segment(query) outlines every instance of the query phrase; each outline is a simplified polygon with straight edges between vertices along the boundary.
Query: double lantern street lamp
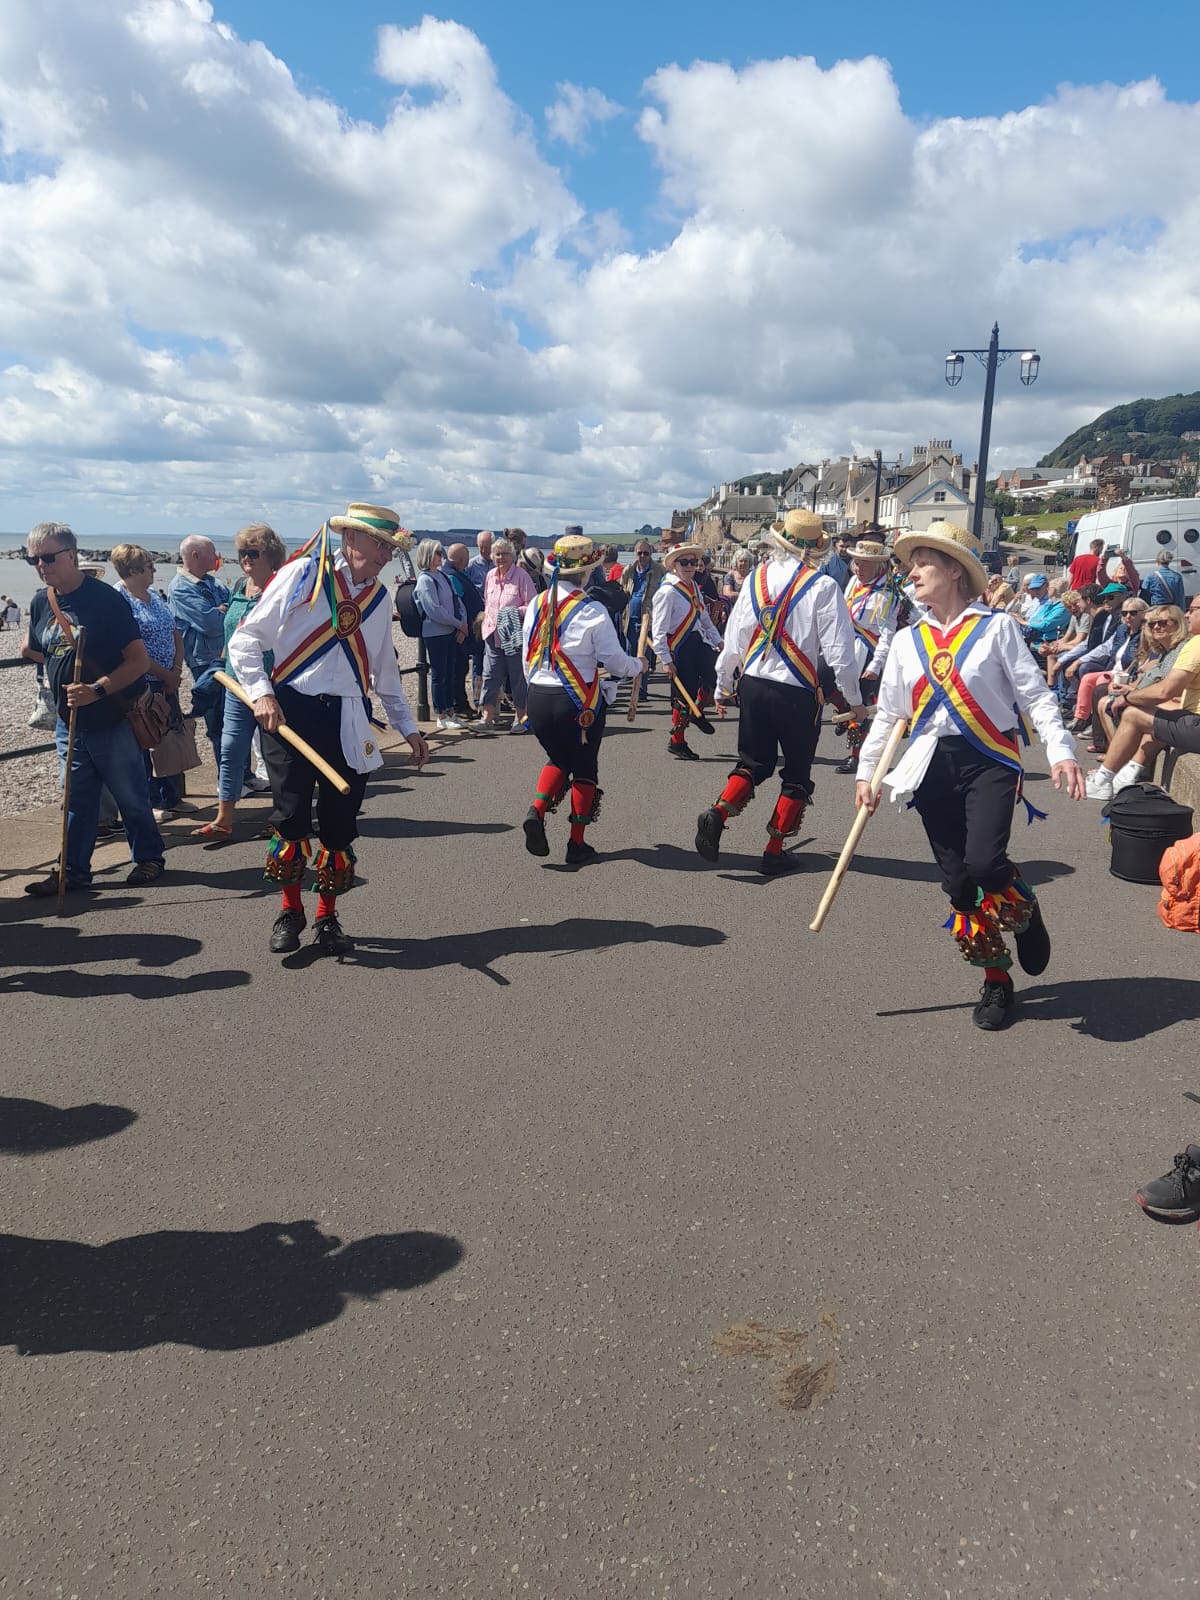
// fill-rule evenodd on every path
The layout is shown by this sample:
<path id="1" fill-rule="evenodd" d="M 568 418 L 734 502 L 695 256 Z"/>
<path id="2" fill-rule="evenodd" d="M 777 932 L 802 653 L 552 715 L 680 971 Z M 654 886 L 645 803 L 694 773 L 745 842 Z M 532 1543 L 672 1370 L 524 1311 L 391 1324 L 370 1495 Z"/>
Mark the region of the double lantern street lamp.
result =
<path id="1" fill-rule="evenodd" d="M 988 347 L 984 349 L 954 349 L 945 357 L 945 380 L 952 388 L 961 381 L 965 354 L 974 355 L 985 368 L 986 378 L 972 517 L 971 533 L 978 546 L 983 548 L 982 526 L 991 422 L 996 375 L 999 366 L 1012 355 L 1020 356 L 1020 380 L 1027 388 L 1037 380 L 1041 356 L 1034 350 L 1000 349 L 998 323 L 994 323 Z"/>

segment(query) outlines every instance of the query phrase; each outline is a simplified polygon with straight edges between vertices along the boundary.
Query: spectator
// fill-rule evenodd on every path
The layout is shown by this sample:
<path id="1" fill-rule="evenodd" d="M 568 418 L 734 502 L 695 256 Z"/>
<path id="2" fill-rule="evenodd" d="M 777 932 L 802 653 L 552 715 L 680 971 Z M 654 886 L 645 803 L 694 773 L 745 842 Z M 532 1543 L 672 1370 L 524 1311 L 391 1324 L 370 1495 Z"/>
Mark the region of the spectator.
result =
<path id="1" fill-rule="evenodd" d="M 1159 683 L 1171 669 L 1190 632 L 1182 609 L 1172 606 L 1151 607 L 1145 615 L 1132 684 L 1136 690 L 1148 689 Z M 1093 720 L 1099 730 L 1095 743 L 1099 751 L 1107 750 L 1123 711 L 1119 692 L 1094 701 Z"/>
<path id="2" fill-rule="evenodd" d="M 1140 591 L 1141 597 L 1151 606 L 1176 606 L 1182 613 L 1186 606 L 1186 596 L 1182 576 L 1171 570 L 1172 554 L 1167 550 L 1161 550 L 1157 556 L 1155 568 L 1143 582 Z"/>
<path id="3" fill-rule="evenodd" d="M 1086 780 L 1088 797 L 1105 799 L 1144 776 L 1155 755 L 1167 747 L 1188 753 L 1200 753 L 1200 596 L 1192 598 L 1186 614 L 1190 634 L 1165 676 L 1152 686 L 1121 690 L 1113 699 L 1112 711 L 1122 713 L 1103 765 Z"/>
<path id="4" fill-rule="evenodd" d="M 538 594 L 543 592 L 547 586 L 544 571 L 544 554 L 539 548 L 526 546 L 521 558 L 521 565 L 530 577 Z"/>
<path id="5" fill-rule="evenodd" d="M 67 892 L 89 888 L 101 789 L 107 784 L 123 816 L 134 865 L 125 882 L 138 888 L 156 881 L 164 871 L 163 845 L 152 813 L 142 751 L 126 718 L 127 701 L 141 693 L 150 661 L 131 608 L 111 587 L 80 572 L 75 535 L 67 525 L 52 522 L 35 525 L 28 538 L 26 559 L 44 576 L 47 588 L 38 592 L 30 608 L 29 629 L 22 655 L 45 666 L 58 711 L 56 739 L 60 760 L 66 765 L 69 708 L 76 708 L 76 728 L 70 779 L 65 875 Z M 38 898 L 57 895 L 58 871 L 25 886 L 25 892 Z M 86 629 L 81 681 L 75 684 L 76 637 L 80 626 Z"/>
<path id="6" fill-rule="evenodd" d="M 245 778 L 250 750 L 257 725 L 253 709 L 229 690 L 221 689 L 224 699 L 215 819 L 193 830 L 197 838 L 231 837 L 237 800 L 246 795 Z M 240 528 L 234 539 L 238 563 L 243 575 L 233 586 L 223 621 L 224 628 L 226 672 L 233 677 L 237 675 L 229 659 L 228 641 L 250 615 L 273 575 L 288 561 L 288 551 L 277 533 L 266 523 L 256 523 Z M 265 669 L 269 675 L 274 665 L 271 651 L 264 654 Z"/>
<path id="7" fill-rule="evenodd" d="M 1105 545 L 1104 539 L 1095 539 L 1089 542 L 1088 552 L 1075 556 L 1068 571 L 1068 582 L 1071 590 L 1080 591 L 1085 585 L 1098 582 Z"/>
<path id="8" fill-rule="evenodd" d="M 1069 617 L 1066 629 L 1058 639 L 1048 642 L 1041 653 L 1045 664 L 1048 685 L 1058 691 L 1060 700 L 1064 697 L 1066 690 L 1065 680 L 1061 678 L 1064 656 L 1078 649 L 1080 654 L 1085 652 L 1092 621 L 1093 603 L 1089 604 L 1083 593 L 1069 590 L 1060 597 Z"/>
<path id="9" fill-rule="evenodd" d="M 1060 598 L 1061 584 L 1057 582 L 1047 585 L 1044 580 L 1037 592 L 1042 597 L 1040 603 L 1024 625 L 1026 639 L 1040 659 L 1044 660 L 1041 647 L 1060 638 L 1067 630 L 1070 620 L 1070 612 Z"/>
<path id="10" fill-rule="evenodd" d="M 754 562 L 748 550 L 741 550 L 735 557 L 733 563 L 722 584 L 721 595 L 726 604 L 727 610 L 731 609 L 739 594 L 743 583 L 753 570 Z"/>
<path id="11" fill-rule="evenodd" d="M 476 538 L 477 556 L 468 562 L 467 575 L 482 597 L 484 593 L 488 572 L 492 569 L 491 552 L 493 537 L 492 531 L 479 531 Z M 481 632 L 482 620 L 471 631 L 469 638 L 471 661 L 471 698 L 477 709 L 481 705 L 484 647 Z"/>
<path id="12" fill-rule="evenodd" d="M 1140 593 L 1140 578 L 1136 567 L 1128 553 L 1115 547 L 1110 547 L 1105 558 L 1104 568 L 1108 581 L 1122 584 L 1133 595 Z"/>
<path id="13" fill-rule="evenodd" d="M 466 610 L 447 574 L 441 570 L 446 553 L 438 540 L 426 539 L 418 546 L 417 561 L 418 575 L 415 597 L 422 616 L 422 633 L 430 668 L 430 693 L 438 731 L 462 731 L 465 725 L 454 712 L 454 670 L 456 649 L 467 637 Z"/>
<path id="14" fill-rule="evenodd" d="M 1079 684 L 1075 706 L 1075 717 L 1071 731 L 1081 731 L 1091 719 L 1094 695 L 1102 685 L 1116 679 L 1123 685 L 1131 674 L 1140 640 L 1142 620 L 1147 609 L 1146 602 L 1128 595 L 1122 602 L 1120 625 L 1095 649 L 1088 652 L 1067 669 L 1068 676 L 1077 676 Z"/>
<path id="15" fill-rule="evenodd" d="M 0 631 L 4 631 L 8 625 L 8 613 L 9 601 L 7 596 L 0 595 Z"/>
<path id="16" fill-rule="evenodd" d="M 149 656 L 147 679 L 151 692 L 165 695 L 176 705 L 183 669 L 183 640 L 166 603 L 153 587 L 155 568 L 149 553 L 139 545 L 121 544 L 114 548 L 110 558 L 118 577 L 115 589 L 127 599 Z M 177 814 L 194 808 L 181 800 L 180 774 L 155 777 L 149 751 L 143 753 L 150 799 L 156 822 L 169 821 Z"/>
<path id="17" fill-rule="evenodd" d="M 479 714 L 467 698 L 467 674 L 472 661 L 473 649 L 482 627 L 483 596 L 469 576 L 469 553 L 465 544 L 457 543 L 448 548 L 445 572 L 465 610 L 468 632 L 463 642 L 456 644 L 453 678 L 455 716 L 464 721 L 472 720 Z"/>
<path id="18" fill-rule="evenodd" d="M 833 540 L 833 548 L 821 569 L 837 583 L 839 590 L 844 590 L 851 576 L 848 555 L 851 543 L 849 536 L 839 535 Z"/>
<path id="19" fill-rule="evenodd" d="M 996 612 L 1004 612 L 1008 610 L 1015 598 L 1013 586 L 1001 578 L 993 589 L 989 585 L 989 591 L 985 598 L 986 603 Z"/>
<path id="20" fill-rule="evenodd" d="M 619 551 L 617 546 L 611 544 L 604 547 L 602 558 L 602 565 L 607 574 L 607 581 L 620 583 L 624 570 L 619 560 Z"/>
<path id="21" fill-rule="evenodd" d="M 177 626 L 183 635 L 185 662 L 194 679 L 193 713 L 202 716 L 219 767 L 222 723 L 225 692 L 213 682 L 212 674 L 220 663 L 224 648 L 224 616 L 230 598 L 228 589 L 213 576 L 221 563 L 211 540 L 195 535 L 186 537 L 180 544 L 181 570 L 172 579 L 168 588 L 168 603 Z"/>
<path id="22" fill-rule="evenodd" d="M 1028 574 L 1024 580 L 1014 605 L 1011 610 L 1020 622 L 1028 622 L 1047 598 L 1048 581 L 1044 573 Z"/>
<path id="23" fill-rule="evenodd" d="M 649 644 L 639 652 L 639 642 L 643 618 L 650 618 L 653 598 L 664 577 L 664 569 L 661 563 L 654 560 L 651 544 L 645 538 L 638 538 L 634 549 L 635 561 L 622 572 L 621 587 L 629 597 L 625 624 L 627 653 L 636 657 L 639 653 L 652 660 Z M 648 697 L 648 673 L 642 673 L 638 687 L 639 699 L 643 703 Z"/>
<path id="24" fill-rule="evenodd" d="M 5 611 L 5 620 L 11 628 L 19 626 L 21 619 L 21 609 L 16 600 L 9 597 Z"/>
<path id="25" fill-rule="evenodd" d="M 522 648 L 523 614 L 536 592 L 529 574 L 516 564 L 516 552 L 511 541 L 504 536 L 492 544 L 493 570 L 488 574 L 484 594 L 485 606 L 482 630 L 485 652 L 482 698 L 482 726 L 494 727 L 501 689 L 507 688 L 515 713 L 510 733 L 527 732 L 525 717 L 527 700 Z"/>

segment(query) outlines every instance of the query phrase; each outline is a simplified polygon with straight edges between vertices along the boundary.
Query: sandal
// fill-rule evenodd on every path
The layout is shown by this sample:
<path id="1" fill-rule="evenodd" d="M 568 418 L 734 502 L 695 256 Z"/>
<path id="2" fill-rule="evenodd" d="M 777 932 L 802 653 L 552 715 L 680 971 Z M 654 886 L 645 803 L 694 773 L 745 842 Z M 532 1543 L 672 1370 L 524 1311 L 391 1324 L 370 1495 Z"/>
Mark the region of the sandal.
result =
<path id="1" fill-rule="evenodd" d="M 191 830 L 191 837 L 208 838 L 230 838 L 233 831 L 232 827 L 226 828 L 221 828 L 213 820 Z"/>

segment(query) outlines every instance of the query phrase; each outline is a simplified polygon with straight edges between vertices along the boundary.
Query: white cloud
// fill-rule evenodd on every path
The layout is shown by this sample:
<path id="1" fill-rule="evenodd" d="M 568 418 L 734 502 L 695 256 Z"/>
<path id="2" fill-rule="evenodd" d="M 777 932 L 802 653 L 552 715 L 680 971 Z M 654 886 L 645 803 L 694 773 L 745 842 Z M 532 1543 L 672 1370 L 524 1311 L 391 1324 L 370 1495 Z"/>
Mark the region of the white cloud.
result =
<path id="1" fill-rule="evenodd" d="M 1193 167 L 1200 111 L 1168 101 L 1158 83 L 1070 88 L 1004 117 L 917 122 L 906 115 L 887 64 L 873 57 L 822 69 L 809 59 L 665 67 L 648 80 L 638 131 L 671 221 L 661 248 L 635 249 L 636 217 L 586 211 L 539 148 L 533 120 L 507 97 L 482 40 L 452 20 L 380 29 L 374 67 L 396 96 L 379 126 L 299 87 L 284 62 L 220 24 L 204 0 L 57 0 L 52 23 L 35 0 L 8 0 L 0 19 L 0 512 L 9 527 L 60 514 L 112 535 L 132 525 L 230 528 L 263 513 L 297 536 L 366 487 L 418 526 L 512 523 L 548 530 L 567 519 L 612 532 L 662 518 L 725 475 L 878 444 L 888 452 L 942 435 L 973 456 L 982 383 L 944 388 L 940 358 L 952 343 L 984 344 L 994 316 L 1007 342 L 1036 341 L 1045 359 L 1038 388 L 1026 393 L 1006 371 L 998 391 L 992 462 L 1033 457 L 1109 402 L 1193 386 L 1200 355 L 1200 182 Z M 545 131 L 576 149 L 592 124 L 620 111 L 598 90 L 562 84 Z"/>
<path id="2" fill-rule="evenodd" d="M 586 136 L 593 123 L 607 121 L 620 115 L 622 108 L 595 88 L 582 88 L 572 83 L 566 82 L 557 84 L 558 99 L 544 111 L 550 139 L 560 141 L 577 150 L 586 148 Z"/>

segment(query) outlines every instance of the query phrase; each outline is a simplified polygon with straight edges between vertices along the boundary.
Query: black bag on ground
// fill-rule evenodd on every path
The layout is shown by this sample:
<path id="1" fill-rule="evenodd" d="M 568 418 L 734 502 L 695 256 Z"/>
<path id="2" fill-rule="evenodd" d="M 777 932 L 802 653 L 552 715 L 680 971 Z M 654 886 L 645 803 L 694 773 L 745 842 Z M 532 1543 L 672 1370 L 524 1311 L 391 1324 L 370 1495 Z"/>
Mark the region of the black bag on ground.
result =
<path id="1" fill-rule="evenodd" d="M 394 609 L 403 633 L 409 638 L 419 638 L 422 633 L 423 615 L 416 601 L 415 594 L 416 582 L 414 580 L 396 584 Z"/>
<path id="2" fill-rule="evenodd" d="M 1193 833 L 1192 809 L 1173 800 L 1164 789 L 1154 783 L 1140 782 L 1128 786 L 1115 795 L 1104 808 L 1102 814 L 1109 822 L 1111 850 L 1110 873 L 1126 881 L 1160 885 L 1159 864 L 1168 846 Z"/>

